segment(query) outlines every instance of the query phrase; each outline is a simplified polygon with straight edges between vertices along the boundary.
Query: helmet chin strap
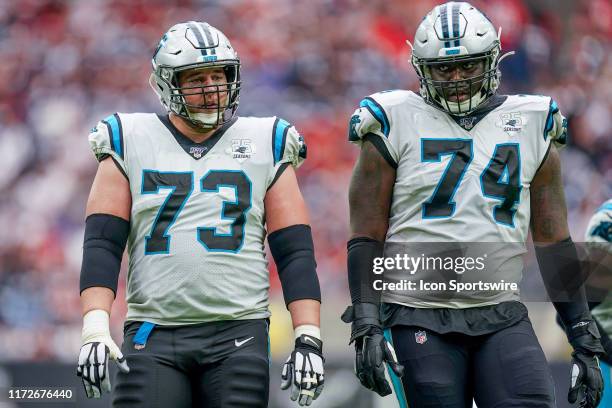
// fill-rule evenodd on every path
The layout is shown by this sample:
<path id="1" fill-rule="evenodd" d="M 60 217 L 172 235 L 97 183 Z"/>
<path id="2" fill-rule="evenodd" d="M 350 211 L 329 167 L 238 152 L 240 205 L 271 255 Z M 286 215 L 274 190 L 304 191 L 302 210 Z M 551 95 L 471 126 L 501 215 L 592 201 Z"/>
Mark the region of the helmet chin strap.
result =
<path id="1" fill-rule="evenodd" d="M 464 116 L 472 112 L 478 106 L 483 102 L 484 98 L 483 91 L 483 86 L 472 97 L 464 101 L 460 102 L 453 102 L 446 100 L 446 102 L 443 102 L 444 99 L 439 94 L 436 89 L 436 95 L 440 100 L 438 103 L 442 105 L 448 103 L 448 107 L 451 114 L 458 116 Z"/>
<path id="2" fill-rule="evenodd" d="M 213 128 L 217 126 L 222 118 L 216 113 L 204 113 L 200 112 L 196 113 L 192 113 L 187 110 L 188 114 L 191 119 L 200 123 L 206 127 Z"/>

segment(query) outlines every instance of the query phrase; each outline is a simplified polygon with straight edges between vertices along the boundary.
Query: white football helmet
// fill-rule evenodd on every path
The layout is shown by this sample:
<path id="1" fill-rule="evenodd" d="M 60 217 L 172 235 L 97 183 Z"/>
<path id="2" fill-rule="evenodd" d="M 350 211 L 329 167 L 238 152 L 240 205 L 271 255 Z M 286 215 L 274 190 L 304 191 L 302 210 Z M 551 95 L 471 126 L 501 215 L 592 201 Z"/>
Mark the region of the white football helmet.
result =
<path id="1" fill-rule="evenodd" d="M 236 52 L 232 47 L 227 37 L 219 30 L 204 22 L 189 21 L 177 24 L 172 27 L 164 34 L 157 47 L 152 59 L 153 72 L 150 77 L 149 83 L 159 97 L 161 102 L 168 110 L 192 123 L 196 126 L 204 128 L 214 128 L 230 121 L 234 115 L 239 104 L 240 80 L 240 61 Z M 178 81 L 178 74 L 185 70 L 220 67 L 224 70 L 226 77 L 226 83 L 217 85 L 190 87 L 180 87 Z M 200 112 L 204 106 L 190 106 L 185 99 L 185 95 L 202 94 L 204 98 L 207 94 L 216 94 L 218 103 L 216 107 L 216 113 L 206 113 Z M 221 107 L 222 98 L 220 93 L 227 94 L 226 103 Z"/>
<path id="2" fill-rule="evenodd" d="M 501 56 L 500 29 L 497 33 L 490 20 L 481 12 L 467 2 L 449 2 L 436 7 L 427 14 L 418 27 L 414 39 L 414 44 L 409 44 L 412 48 L 411 61 L 420 81 L 420 93 L 424 100 L 437 108 L 452 114 L 460 116 L 469 114 L 495 93 L 499 85 L 501 74 L 498 68 L 500 60 L 513 53 L 512 51 Z M 431 65 L 481 60 L 485 61 L 485 71 L 480 75 L 459 80 L 439 81 L 431 79 Z M 465 89 L 466 87 L 470 90 L 469 98 L 463 101 L 452 101 L 448 98 L 451 88 L 455 94 L 459 94 L 459 88 Z"/>

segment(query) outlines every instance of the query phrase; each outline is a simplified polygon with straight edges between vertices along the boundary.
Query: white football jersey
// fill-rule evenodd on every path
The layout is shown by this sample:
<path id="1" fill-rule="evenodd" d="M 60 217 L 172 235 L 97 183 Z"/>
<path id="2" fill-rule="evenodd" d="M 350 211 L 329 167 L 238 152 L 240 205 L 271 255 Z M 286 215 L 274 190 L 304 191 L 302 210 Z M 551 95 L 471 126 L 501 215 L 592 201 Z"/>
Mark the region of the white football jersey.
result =
<path id="1" fill-rule="evenodd" d="M 391 165 L 396 168 L 396 180 L 393 192 L 386 243 L 426 242 L 508 242 L 525 244 L 530 218 L 530 183 L 547 154 L 551 141 L 564 144 L 566 136 L 566 122 L 554 101 L 550 97 L 529 95 L 495 96 L 489 110 L 457 119 L 425 103 L 421 97 L 410 91 L 397 90 L 380 92 L 365 98 L 351 118 L 349 140 L 360 145 L 365 138 L 371 140 Z M 448 307 L 448 303 L 419 303 L 415 301 L 407 304 L 424 307 Z M 521 253 L 516 253 L 509 262 L 522 270 Z M 482 303 L 498 303 L 504 299 L 483 299 Z"/>
<path id="2" fill-rule="evenodd" d="M 269 316 L 268 305 L 269 276 L 264 250 L 265 228 L 264 197 L 282 164 L 287 163 L 297 167 L 305 157 L 305 144 L 295 128 L 280 118 L 239 117 L 202 143 L 195 143 L 181 134 L 170 122 L 167 116 L 144 113 L 115 114 L 98 123 L 89 136 L 90 144 L 98 160 L 111 156 L 129 181 L 132 199 L 130 232 L 128 243 L 129 265 L 127 280 L 128 320 L 149 321 L 158 324 L 188 324 L 221 320 L 265 318 Z"/>

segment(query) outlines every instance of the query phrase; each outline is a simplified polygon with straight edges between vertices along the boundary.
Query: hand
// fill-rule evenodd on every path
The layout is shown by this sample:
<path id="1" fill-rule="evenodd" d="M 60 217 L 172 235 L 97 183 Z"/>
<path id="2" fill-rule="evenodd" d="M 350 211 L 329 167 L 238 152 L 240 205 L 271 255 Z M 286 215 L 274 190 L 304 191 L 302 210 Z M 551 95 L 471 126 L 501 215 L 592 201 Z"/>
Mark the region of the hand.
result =
<path id="1" fill-rule="evenodd" d="M 390 343 L 385 339 L 380 330 L 373 329 L 372 334 L 365 335 L 357 339 L 355 345 L 356 350 L 355 367 L 355 372 L 362 385 L 384 397 L 392 392 L 385 375 L 386 364 L 387 362 L 395 374 L 399 377 L 403 376 L 404 369 L 402 365 L 398 363 L 395 351 Z"/>
<path id="2" fill-rule="evenodd" d="M 603 380 L 599 365 L 598 356 L 602 355 L 604 351 L 600 341 L 601 336 L 596 324 L 588 315 L 582 318 L 569 324 L 564 324 L 568 338 L 574 350 L 572 354 L 571 382 L 568 394 L 568 401 L 573 404 L 578 400 L 580 408 L 596 408 L 601 399 L 603 390 Z"/>
<path id="3" fill-rule="evenodd" d="M 368 303 L 356 303 L 347 308 L 340 319 L 347 323 L 352 323 L 350 343 L 355 341 L 356 356 L 355 361 L 355 373 L 363 386 L 383 396 L 391 394 L 391 389 L 385 377 L 385 362 L 389 364 L 394 373 L 399 377 L 403 376 L 404 367 L 398 362 L 393 346 L 384 338 L 379 317 L 379 305 Z"/>
<path id="4" fill-rule="evenodd" d="M 291 387 L 291 392 L 290 396 L 291 400 L 297 401 L 300 406 L 309 406 L 322 392 L 324 385 L 324 359 L 322 355 L 322 341 L 312 336 L 303 334 L 295 340 L 295 348 L 288 358 L 283 367 L 281 378 L 281 389 L 285 390 Z"/>
<path id="5" fill-rule="evenodd" d="M 568 395 L 568 401 L 572 404 L 579 400 L 579 407 L 584 408 L 593 408 L 597 407 L 602 397 L 603 385 L 603 381 L 598 359 L 595 355 L 586 353 L 581 351 L 574 351 L 572 355 L 571 381 L 570 388 Z"/>
<path id="6" fill-rule="evenodd" d="M 94 310 L 87 313 L 84 317 L 84 321 L 82 333 L 82 345 L 79 356 L 77 370 L 77 375 L 81 377 L 85 392 L 88 398 L 100 398 L 102 391 L 110 392 L 111 388 L 108 364 L 109 358 L 116 361 L 120 370 L 125 373 L 129 372 L 129 367 L 119 348 L 110 336 L 109 321 L 109 316 L 107 312 L 102 310 Z"/>

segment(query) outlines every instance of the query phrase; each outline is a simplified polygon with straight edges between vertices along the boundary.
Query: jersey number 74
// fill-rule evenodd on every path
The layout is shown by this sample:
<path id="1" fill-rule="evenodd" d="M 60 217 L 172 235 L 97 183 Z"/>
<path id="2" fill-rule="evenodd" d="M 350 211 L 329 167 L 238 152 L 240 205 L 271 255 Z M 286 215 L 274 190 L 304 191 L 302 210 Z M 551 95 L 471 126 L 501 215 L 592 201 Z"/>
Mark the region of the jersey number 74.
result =
<path id="1" fill-rule="evenodd" d="M 423 138 L 421 142 L 421 162 L 440 162 L 443 155 L 452 155 L 431 197 L 422 204 L 422 218 L 442 218 L 451 217 L 455 211 L 456 204 L 453 199 L 456 191 L 473 157 L 472 139 L 431 139 Z M 493 198 L 501 202 L 493 208 L 493 217 L 497 222 L 514 228 L 515 204 L 519 202 L 522 188 L 520 181 L 520 151 L 518 143 L 505 143 L 496 145 L 492 158 L 479 177 L 483 196 Z"/>

